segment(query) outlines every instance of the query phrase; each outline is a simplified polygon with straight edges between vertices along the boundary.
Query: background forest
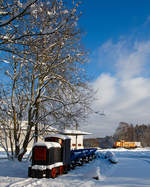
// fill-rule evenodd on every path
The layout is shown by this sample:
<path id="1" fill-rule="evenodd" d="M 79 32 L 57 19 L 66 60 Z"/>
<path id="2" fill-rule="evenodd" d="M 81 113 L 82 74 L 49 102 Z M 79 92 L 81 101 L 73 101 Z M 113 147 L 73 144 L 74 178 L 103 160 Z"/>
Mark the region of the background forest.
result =
<path id="1" fill-rule="evenodd" d="M 144 124 L 140 125 L 136 124 L 138 125 L 129 124 L 124 122 L 120 122 L 118 127 L 113 135 L 114 136 L 107 136 L 103 138 L 89 139 L 85 139 L 84 142 L 85 146 L 95 146 L 104 148 L 111 147 L 112 147 L 115 141 L 119 140 L 132 141 L 141 142 L 142 147 L 150 147 L 150 125 L 146 125 Z"/>

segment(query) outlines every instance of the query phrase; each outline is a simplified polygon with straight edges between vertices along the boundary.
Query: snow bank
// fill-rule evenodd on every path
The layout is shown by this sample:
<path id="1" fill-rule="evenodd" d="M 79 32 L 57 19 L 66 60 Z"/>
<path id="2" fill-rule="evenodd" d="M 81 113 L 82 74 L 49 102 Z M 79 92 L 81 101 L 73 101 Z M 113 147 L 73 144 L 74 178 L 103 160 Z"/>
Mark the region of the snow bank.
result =
<path id="1" fill-rule="evenodd" d="M 116 157 L 114 152 L 110 151 L 106 151 L 105 153 L 105 151 L 101 152 L 102 151 L 97 151 L 96 154 L 97 157 L 102 159 L 106 159 L 112 163 L 116 164 L 118 161 L 117 157 Z"/>

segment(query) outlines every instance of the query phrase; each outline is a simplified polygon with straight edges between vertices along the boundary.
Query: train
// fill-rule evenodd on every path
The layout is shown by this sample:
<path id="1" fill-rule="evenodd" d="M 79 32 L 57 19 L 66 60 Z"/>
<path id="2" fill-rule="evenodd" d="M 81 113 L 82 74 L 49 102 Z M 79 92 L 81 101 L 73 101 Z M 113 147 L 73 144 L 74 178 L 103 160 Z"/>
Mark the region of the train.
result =
<path id="1" fill-rule="evenodd" d="M 70 147 L 70 143 L 71 141 L 69 137 L 64 135 L 58 135 L 50 135 L 45 137 L 43 142 L 33 144 L 32 151 L 31 164 L 28 168 L 28 177 L 37 178 L 55 178 L 59 175 L 65 174 L 66 173 L 70 170 L 75 168 L 77 166 L 81 166 L 85 163 L 87 163 L 95 158 L 95 153 L 97 149 L 96 148 L 80 149 L 71 150 Z"/>
<path id="2" fill-rule="evenodd" d="M 125 148 L 129 149 L 132 148 L 136 148 L 141 147 L 141 142 L 130 142 L 122 140 L 118 141 L 116 141 L 113 146 L 115 148 Z"/>

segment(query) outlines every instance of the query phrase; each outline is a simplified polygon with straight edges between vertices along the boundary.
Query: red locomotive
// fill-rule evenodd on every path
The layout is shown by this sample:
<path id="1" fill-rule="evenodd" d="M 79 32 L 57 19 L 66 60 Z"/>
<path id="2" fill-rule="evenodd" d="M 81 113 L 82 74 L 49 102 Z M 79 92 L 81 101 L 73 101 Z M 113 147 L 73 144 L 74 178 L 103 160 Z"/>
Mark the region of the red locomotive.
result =
<path id="1" fill-rule="evenodd" d="M 42 177 L 50 178 L 54 178 L 58 175 L 63 175 L 61 174 L 66 173 L 71 169 L 72 169 L 77 165 L 81 165 L 85 162 L 88 162 L 94 158 L 95 158 L 95 154 L 96 148 L 86 149 L 70 150 L 70 138 L 66 136 L 62 135 L 55 135 L 53 136 L 49 136 L 45 137 L 45 141 L 41 143 L 37 143 L 33 145 L 32 152 L 32 162 L 28 169 L 28 175 L 29 177 L 38 178 L 44 178 Z"/>

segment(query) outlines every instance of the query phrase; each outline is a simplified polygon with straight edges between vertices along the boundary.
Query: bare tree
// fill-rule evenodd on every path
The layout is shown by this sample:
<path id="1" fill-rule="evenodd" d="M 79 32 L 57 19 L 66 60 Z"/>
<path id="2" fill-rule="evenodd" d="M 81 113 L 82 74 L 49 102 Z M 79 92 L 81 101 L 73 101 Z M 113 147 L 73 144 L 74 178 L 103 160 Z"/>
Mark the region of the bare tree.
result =
<path id="1" fill-rule="evenodd" d="M 66 5 L 62 1 L 52 0 L 43 1 L 41 0 L 37 1 L 33 0 L 26 4 L 20 3 L 20 1 L 14 1 L 11 7 L 9 3 L 2 1 L 2 9 L 0 27 L 2 31 L 2 35 L 0 35 L 0 50 L 6 52 L 6 59 L 1 59 L 5 62 L 9 62 L 5 66 L 6 70 L 5 72 L 6 78 L 5 82 L 1 87 L 1 104 L 0 111 L 1 131 L 3 131 L 3 137 L 1 134 L 1 144 L 7 152 L 8 156 L 12 158 L 16 157 L 20 162 L 25 154 L 29 143 L 34 138 L 37 142 L 38 136 L 44 134 L 50 126 L 64 127 L 64 125 L 72 126 L 80 120 L 85 118 L 89 110 L 89 103 L 91 100 L 90 90 L 86 84 L 84 74 L 84 64 L 86 61 L 86 54 L 84 49 L 80 43 L 81 34 L 77 24 L 78 19 L 80 15 L 78 8 L 79 2 Z M 8 141 L 11 148 L 11 153 L 8 152 Z M 20 134 L 25 134 L 23 139 Z M 27 120 L 26 124 L 22 123 Z M 4 19 L 8 17 L 8 21 Z M 10 82 L 7 86 L 6 82 Z"/>

